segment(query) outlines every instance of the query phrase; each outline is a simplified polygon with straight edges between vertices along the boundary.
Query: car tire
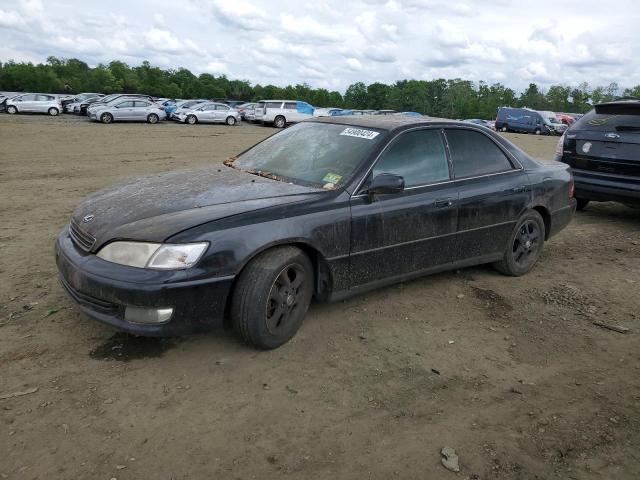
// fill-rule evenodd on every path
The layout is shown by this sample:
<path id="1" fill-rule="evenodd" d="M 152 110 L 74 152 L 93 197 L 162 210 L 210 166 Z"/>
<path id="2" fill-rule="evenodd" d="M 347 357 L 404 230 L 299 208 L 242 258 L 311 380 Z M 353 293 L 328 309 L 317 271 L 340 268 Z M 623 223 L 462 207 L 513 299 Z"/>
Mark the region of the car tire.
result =
<path id="1" fill-rule="evenodd" d="M 231 308 L 231 318 L 234 329 L 242 340 L 256 348 L 266 350 L 276 348 L 290 340 L 299 329 L 310 304 L 313 293 L 314 277 L 313 267 L 307 255 L 296 247 L 287 246 L 273 248 L 259 255 L 248 264 L 240 275 L 233 294 Z"/>
<path id="2" fill-rule="evenodd" d="M 577 203 L 576 208 L 578 211 L 581 211 L 585 209 L 589 203 L 590 201 L 589 199 L 579 198 L 576 199 Z"/>
<path id="3" fill-rule="evenodd" d="M 508 133 L 508 128 L 505 126 L 504 125 L 501 129 L 501 131 L 506 133 L 507 131 Z"/>
<path id="4" fill-rule="evenodd" d="M 273 123 L 276 128 L 284 128 L 286 125 L 286 120 L 284 116 L 279 115 L 277 116 L 276 116 Z"/>
<path id="5" fill-rule="evenodd" d="M 59 110 L 57 108 L 53 107 L 52 107 L 48 109 L 48 114 L 51 116 L 57 116 L 59 114 Z"/>
<path id="6" fill-rule="evenodd" d="M 237 121 L 235 117 L 231 116 L 230 116 L 228 117 L 227 118 L 225 123 L 229 126 L 233 126 L 236 125 Z"/>
<path id="7" fill-rule="evenodd" d="M 6 110 L 8 114 L 15 114 L 18 112 L 17 107 L 11 105 L 7 107 Z"/>
<path id="8" fill-rule="evenodd" d="M 544 247 L 545 231 L 545 224 L 540 214 L 534 210 L 530 210 L 521 216 L 516 225 L 509 238 L 509 242 L 503 257 L 500 261 L 494 263 L 494 267 L 500 272 L 506 275 L 513 276 L 520 276 L 529 272 L 533 267 L 542 253 Z"/>
<path id="9" fill-rule="evenodd" d="M 185 120 L 185 124 L 186 123 L 190 125 L 193 125 L 197 123 L 197 117 L 194 115 L 188 115 Z"/>
<path id="10" fill-rule="evenodd" d="M 100 119 L 101 123 L 108 124 L 112 123 L 113 121 L 113 116 L 109 113 L 103 113 L 100 117 Z"/>
<path id="11" fill-rule="evenodd" d="M 147 122 L 151 124 L 155 124 L 158 123 L 159 119 L 158 115 L 151 113 L 153 114 L 149 114 L 147 118 Z"/>
<path id="12" fill-rule="evenodd" d="M 537 129 L 534 131 L 535 135 L 541 135 L 541 133 L 542 133 L 540 129 Z"/>

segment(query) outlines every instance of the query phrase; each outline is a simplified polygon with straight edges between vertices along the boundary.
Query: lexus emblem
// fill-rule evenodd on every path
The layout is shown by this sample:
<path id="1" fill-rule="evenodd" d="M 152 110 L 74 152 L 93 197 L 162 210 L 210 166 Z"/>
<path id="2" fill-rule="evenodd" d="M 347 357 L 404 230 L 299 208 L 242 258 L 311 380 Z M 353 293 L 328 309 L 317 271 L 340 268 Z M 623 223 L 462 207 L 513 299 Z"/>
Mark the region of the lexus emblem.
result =
<path id="1" fill-rule="evenodd" d="M 84 216 L 82 220 L 84 224 L 85 223 L 89 223 L 94 220 L 94 216 L 95 217 L 93 214 L 89 214 L 89 215 Z"/>
<path id="2" fill-rule="evenodd" d="M 616 133 L 609 133 L 605 134 L 606 139 L 607 138 L 614 139 L 620 138 L 620 135 Z"/>

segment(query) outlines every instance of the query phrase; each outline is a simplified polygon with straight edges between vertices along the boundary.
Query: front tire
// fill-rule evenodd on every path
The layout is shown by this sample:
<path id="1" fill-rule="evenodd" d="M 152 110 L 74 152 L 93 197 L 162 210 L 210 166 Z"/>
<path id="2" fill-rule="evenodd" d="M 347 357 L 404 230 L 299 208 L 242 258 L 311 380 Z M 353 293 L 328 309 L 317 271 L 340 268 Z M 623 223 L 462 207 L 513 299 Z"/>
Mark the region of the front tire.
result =
<path id="1" fill-rule="evenodd" d="M 277 128 L 284 128 L 286 125 L 286 120 L 284 116 L 278 115 L 274 120 L 274 126 Z"/>
<path id="2" fill-rule="evenodd" d="M 250 262 L 240 275 L 233 294 L 231 310 L 232 322 L 235 330 L 242 340 L 256 348 L 265 350 L 277 348 L 292 338 L 299 329 L 310 304 L 313 292 L 314 278 L 313 267 L 308 257 L 298 248 L 289 246 L 273 248 L 261 254 Z"/>
<path id="3" fill-rule="evenodd" d="M 48 114 L 51 116 L 57 116 L 59 114 L 59 110 L 57 108 L 53 107 L 51 107 L 50 109 L 49 107 Z"/>
<path id="4" fill-rule="evenodd" d="M 188 115 L 186 118 L 185 122 L 190 125 L 193 125 L 197 123 L 197 118 L 193 115 Z"/>
<path id="5" fill-rule="evenodd" d="M 508 246 L 502 259 L 493 266 L 500 272 L 506 275 L 513 276 L 521 276 L 529 272 L 535 264 L 543 251 L 545 234 L 545 227 L 544 222 L 540 214 L 536 210 L 531 210 L 523 214 L 518 221 L 510 237 Z"/>
<path id="6" fill-rule="evenodd" d="M 100 118 L 101 122 L 105 124 L 109 124 L 113 122 L 113 116 L 109 113 L 103 113 Z"/>
<path id="7" fill-rule="evenodd" d="M 153 124 L 157 123 L 159 120 L 159 119 L 158 115 L 152 113 L 148 115 L 147 120 L 148 123 Z"/>
<path id="8" fill-rule="evenodd" d="M 540 129 L 536 129 L 534 133 L 536 134 L 534 135 L 541 135 L 541 133 L 542 133 Z"/>
<path id="9" fill-rule="evenodd" d="M 226 120 L 226 124 L 229 126 L 234 126 L 237 122 L 236 118 L 232 116 L 228 116 Z"/>
<path id="10" fill-rule="evenodd" d="M 589 199 L 579 198 L 576 199 L 577 203 L 576 209 L 579 211 L 581 211 L 585 209 L 589 203 L 590 201 Z"/>
<path id="11" fill-rule="evenodd" d="M 16 107 L 12 105 L 11 105 L 7 107 L 6 111 L 10 114 L 16 114 L 18 111 Z"/>

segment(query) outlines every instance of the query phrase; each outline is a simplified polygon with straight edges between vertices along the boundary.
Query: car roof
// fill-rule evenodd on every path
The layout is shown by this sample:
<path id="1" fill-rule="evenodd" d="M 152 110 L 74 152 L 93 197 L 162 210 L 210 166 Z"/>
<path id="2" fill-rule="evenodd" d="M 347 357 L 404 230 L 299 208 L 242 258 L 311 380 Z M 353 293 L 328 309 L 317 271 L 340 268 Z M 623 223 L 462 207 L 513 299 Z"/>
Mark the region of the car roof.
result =
<path id="1" fill-rule="evenodd" d="M 297 102 L 297 100 L 288 100 L 272 99 L 268 99 L 266 100 L 261 100 L 258 102 Z"/>
<path id="2" fill-rule="evenodd" d="M 359 115 L 355 116 L 315 117 L 304 121 L 308 122 L 327 123 L 352 126 L 373 128 L 391 131 L 400 128 L 414 126 L 444 125 L 459 126 L 469 127 L 469 123 L 447 119 L 431 117 L 418 117 L 401 115 L 397 116 L 393 115 L 384 116 L 380 115 Z"/>

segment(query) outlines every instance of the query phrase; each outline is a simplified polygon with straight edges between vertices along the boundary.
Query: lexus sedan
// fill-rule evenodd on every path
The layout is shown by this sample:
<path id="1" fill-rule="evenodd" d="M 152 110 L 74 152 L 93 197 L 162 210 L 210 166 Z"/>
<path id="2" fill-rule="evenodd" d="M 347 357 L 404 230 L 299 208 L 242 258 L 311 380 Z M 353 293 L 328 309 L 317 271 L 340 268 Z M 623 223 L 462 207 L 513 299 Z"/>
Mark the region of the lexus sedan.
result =
<path id="1" fill-rule="evenodd" d="M 173 115 L 174 119 L 180 122 L 192 125 L 198 123 L 225 123 L 230 126 L 236 125 L 240 120 L 240 113 L 233 108 L 225 104 L 219 103 L 211 102 L 207 103 L 197 104 L 190 109 L 181 109 Z"/>
<path id="2" fill-rule="evenodd" d="M 60 99 L 52 95 L 32 93 L 18 95 L 6 100 L 6 112 L 10 114 L 23 113 L 46 113 L 52 116 L 57 116 L 62 110 Z"/>
<path id="3" fill-rule="evenodd" d="M 619 100 L 597 105 L 580 119 L 574 122 L 561 138 L 556 149 L 556 159 L 571 166 L 575 179 L 577 206 L 579 210 L 586 208 L 590 201 L 616 201 L 632 207 L 640 208 L 640 100 Z"/>
<path id="4" fill-rule="evenodd" d="M 462 122 L 400 116 L 326 117 L 304 121 L 270 137 L 227 161 L 197 170 L 184 170 L 151 175 L 103 190 L 84 199 L 56 241 L 55 256 L 62 284 L 84 313 L 101 322 L 138 335 L 158 336 L 186 334 L 216 326 L 232 326 L 242 339 L 259 349 L 273 349 L 288 341 L 300 327 L 312 299 L 334 302 L 369 290 L 435 272 L 490 262 L 505 275 L 518 276 L 529 272 L 539 259 L 545 242 L 571 222 L 575 209 L 572 178 L 568 166 L 561 163 L 540 164 L 502 137 L 484 128 Z"/>
<path id="5" fill-rule="evenodd" d="M 145 122 L 153 124 L 166 118 L 164 107 L 141 98 L 129 99 L 124 98 L 111 104 L 103 105 L 89 111 L 89 119 L 107 124 L 117 121 L 132 121 Z"/>

